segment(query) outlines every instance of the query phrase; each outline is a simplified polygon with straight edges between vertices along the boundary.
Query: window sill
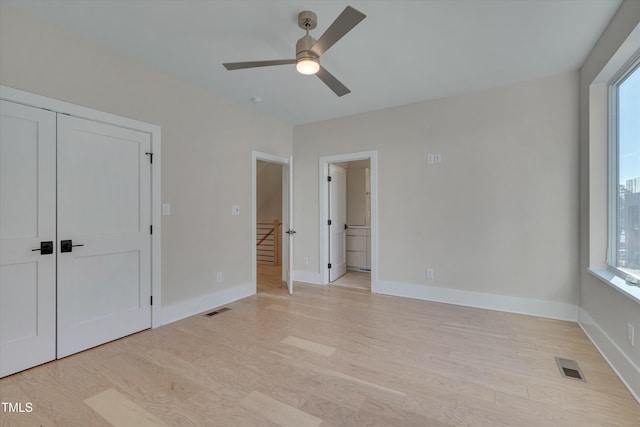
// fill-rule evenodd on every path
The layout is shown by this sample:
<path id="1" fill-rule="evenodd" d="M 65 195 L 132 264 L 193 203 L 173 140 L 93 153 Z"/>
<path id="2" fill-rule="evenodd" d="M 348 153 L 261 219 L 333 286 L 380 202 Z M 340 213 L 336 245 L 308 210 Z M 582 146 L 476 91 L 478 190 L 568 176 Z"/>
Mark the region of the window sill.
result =
<path id="1" fill-rule="evenodd" d="M 612 272 L 604 269 L 589 268 L 588 270 L 591 274 L 628 297 L 634 300 L 638 303 L 640 303 L 640 286 L 628 283 L 622 278 L 616 275 Z"/>

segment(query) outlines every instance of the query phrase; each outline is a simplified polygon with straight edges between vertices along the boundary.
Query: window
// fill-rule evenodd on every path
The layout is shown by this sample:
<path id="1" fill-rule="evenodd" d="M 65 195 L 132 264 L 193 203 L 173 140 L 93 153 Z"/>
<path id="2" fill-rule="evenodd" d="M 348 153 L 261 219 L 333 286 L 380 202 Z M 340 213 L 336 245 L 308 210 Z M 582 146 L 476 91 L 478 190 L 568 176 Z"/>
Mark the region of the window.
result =
<path id="1" fill-rule="evenodd" d="M 640 279 L 640 57 L 620 75 L 611 87 L 611 104 L 612 120 L 610 144 L 609 193 L 609 247 L 608 266 L 627 279 Z"/>

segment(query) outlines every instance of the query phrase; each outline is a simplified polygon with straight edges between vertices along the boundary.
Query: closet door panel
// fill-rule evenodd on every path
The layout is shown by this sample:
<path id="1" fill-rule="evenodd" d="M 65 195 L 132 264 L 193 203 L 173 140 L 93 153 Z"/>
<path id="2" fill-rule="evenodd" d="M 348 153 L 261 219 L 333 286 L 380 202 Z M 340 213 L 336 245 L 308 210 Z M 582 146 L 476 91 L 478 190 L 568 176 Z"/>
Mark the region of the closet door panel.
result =
<path id="1" fill-rule="evenodd" d="M 150 163 L 147 154 L 150 150 L 150 134 L 78 118 L 60 115 L 58 119 L 58 237 L 58 357 L 62 357 L 151 327 L 150 284 Z"/>
<path id="2" fill-rule="evenodd" d="M 56 355 L 56 257 L 54 249 L 56 238 L 56 132 L 55 113 L 5 101 L 0 101 L 0 377 L 5 376 L 54 359 Z"/>

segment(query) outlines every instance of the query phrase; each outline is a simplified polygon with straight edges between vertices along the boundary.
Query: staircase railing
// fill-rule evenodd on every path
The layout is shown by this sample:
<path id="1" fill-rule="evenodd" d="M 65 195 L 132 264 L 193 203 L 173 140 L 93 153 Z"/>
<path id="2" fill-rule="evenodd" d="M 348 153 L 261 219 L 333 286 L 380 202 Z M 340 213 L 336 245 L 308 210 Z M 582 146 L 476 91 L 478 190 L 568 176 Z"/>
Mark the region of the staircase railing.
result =
<path id="1" fill-rule="evenodd" d="M 257 222 L 256 229 L 257 253 L 257 262 L 263 264 L 268 264 L 276 266 L 280 265 L 281 241 L 280 234 L 280 227 L 282 224 L 279 220 L 275 220 L 272 222 Z"/>

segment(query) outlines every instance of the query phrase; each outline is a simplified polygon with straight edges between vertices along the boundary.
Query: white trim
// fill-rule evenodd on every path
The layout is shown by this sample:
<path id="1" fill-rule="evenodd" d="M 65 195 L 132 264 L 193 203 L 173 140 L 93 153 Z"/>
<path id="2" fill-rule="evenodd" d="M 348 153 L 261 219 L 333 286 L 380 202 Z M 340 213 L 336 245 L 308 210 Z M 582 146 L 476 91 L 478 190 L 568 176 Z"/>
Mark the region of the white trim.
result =
<path id="1" fill-rule="evenodd" d="M 297 282 L 307 283 L 314 284 L 325 285 L 328 283 L 323 282 L 323 278 L 321 274 L 316 272 L 303 271 L 299 270 L 295 270 L 293 273 L 293 280 Z"/>
<path id="2" fill-rule="evenodd" d="M 257 161 L 259 160 L 279 164 L 283 166 L 283 176 L 289 175 L 285 173 L 290 166 L 289 158 L 281 157 L 274 155 L 255 151 L 252 151 L 251 182 L 251 219 L 252 223 L 251 228 L 251 263 L 252 267 L 251 280 L 253 284 L 253 293 L 257 293 L 257 251 L 256 247 L 257 205 L 257 187 L 256 183 L 257 177 Z M 283 181 L 283 204 L 286 198 L 288 203 L 289 198 L 284 193 L 286 191 L 288 191 L 288 184 Z M 288 213 L 283 208 L 283 224 L 285 217 Z M 283 250 L 282 258 L 284 261 L 285 255 Z M 283 262 L 283 275 L 285 266 Z"/>
<path id="3" fill-rule="evenodd" d="M 618 276 L 614 273 L 608 270 L 603 269 L 589 268 L 588 272 L 605 283 L 636 302 L 640 303 L 640 286 L 628 283 L 626 280 Z"/>
<path id="4" fill-rule="evenodd" d="M 159 126 L 116 115 L 82 106 L 54 99 L 13 88 L 5 86 L 0 86 L 0 98 L 32 107 L 48 109 L 48 110 L 94 121 L 145 132 L 151 133 L 156 129 L 160 130 Z"/>
<path id="5" fill-rule="evenodd" d="M 329 284 L 328 261 L 328 227 L 327 223 L 328 217 L 328 189 L 326 184 L 328 175 L 328 165 L 331 163 L 336 163 L 370 159 L 371 208 L 371 292 L 378 292 L 378 208 L 378 179 L 377 150 L 327 156 L 319 157 L 319 202 L 320 210 L 319 214 L 320 260 L 320 274 L 321 280 L 319 284 Z"/>
<path id="6" fill-rule="evenodd" d="M 151 238 L 151 290 L 153 297 L 153 302 L 151 318 L 151 327 L 155 328 L 161 326 L 162 287 L 161 282 L 161 184 L 161 130 L 159 126 L 69 103 L 9 87 L 0 85 L 0 99 L 38 108 L 44 108 L 52 111 L 90 120 L 97 122 L 109 124 L 151 134 L 151 145 L 154 157 L 151 180 L 151 210 L 153 229 L 153 234 Z"/>
<path id="7" fill-rule="evenodd" d="M 221 306 L 251 296 L 255 294 L 255 286 L 251 283 L 245 283 L 238 286 L 221 290 L 170 305 L 162 308 L 162 324 L 165 325 Z"/>
<path id="8" fill-rule="evenodd" d="M 620 348 L 611 337 L 608 336 L 583 308 L 580 308 L 578 324 L 616 374 L 636 400 L 640 403 L 640 369 Z"/>
<path id="9" fill-rule="evenodd" d="M 551 301 L 509 296 L 429 286 L 407 283 L 392 282 L 379 280 L 376 293 L 431 301 L 492 310 L 570 321 L 578 321 L 578 306 L 570 304 Z"/>
<path id="10" fill-rule="evenodd" d="M 610 83 L 607 88 L 607 112 L 608 116 L 607 121 L 607 239 L 606 264 L 609 265 L 617 259 L 616 253 L 618 228 L 617 221 L 619 191 L 618 182 L 618 133 L 617 118 L 618 114 L 617 101 L 617 87 Z"/>
<path id="11" fill-rule="evenodd" d="M 619 232 L 618 227 L 619 223 L 618 218 L 620 197 L 619 193 L 620 179 L 620 173 L 619 145 L 620 139 L 619 130 L 620 126 L 619 119 L 619 88 L 630 75 L 636 72 L 640 72 L 640 50 L 631 60 L 627 62 L 608 86 L 608 140 L 607 144 L 608 154 L 608 168 L 607 172 L 608 180 L 608 190 L 607 199 L 608 203 L 607 230 L 608 234 L 607 239 L 608 245 L 606 262 L 610 269 L 619 275 L 626 274 L 638 279 L 636 274 L 627 272 L 618 266 L 618 255 L 617 251 Z"/>

